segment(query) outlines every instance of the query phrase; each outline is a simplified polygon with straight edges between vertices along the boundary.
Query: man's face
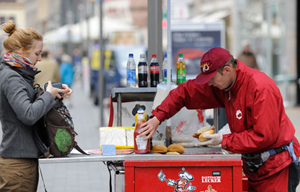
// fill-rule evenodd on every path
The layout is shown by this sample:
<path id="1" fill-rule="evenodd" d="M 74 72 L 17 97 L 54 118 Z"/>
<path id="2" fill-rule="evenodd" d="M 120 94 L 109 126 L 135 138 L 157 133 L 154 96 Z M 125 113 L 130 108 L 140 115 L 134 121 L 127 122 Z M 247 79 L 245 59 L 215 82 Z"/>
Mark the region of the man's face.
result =
<path id="1" fill-rule="evenodd" d="M 209 86 L 213 86 L 221 90 L 223 90 L 229 87 L 233 82 L 232 77 L 231 79 L 230 72 L 231 70 L 228 69 L 230 68 L 229 66 L 225 66 L 223 70 L 223 74 L 217 72 L 213 77 L 208 83 Z"/>

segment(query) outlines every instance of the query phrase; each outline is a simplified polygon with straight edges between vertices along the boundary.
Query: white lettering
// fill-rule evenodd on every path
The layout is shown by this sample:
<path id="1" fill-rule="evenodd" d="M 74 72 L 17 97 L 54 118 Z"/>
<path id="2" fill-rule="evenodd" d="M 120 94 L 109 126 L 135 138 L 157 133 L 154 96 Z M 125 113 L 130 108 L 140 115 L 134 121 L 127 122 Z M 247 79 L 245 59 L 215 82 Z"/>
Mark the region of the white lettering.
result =
<path id="1" fill-rule="evenodd" d="M 202 176 L 202 183 L 221 183 L 221 176 Z"/>

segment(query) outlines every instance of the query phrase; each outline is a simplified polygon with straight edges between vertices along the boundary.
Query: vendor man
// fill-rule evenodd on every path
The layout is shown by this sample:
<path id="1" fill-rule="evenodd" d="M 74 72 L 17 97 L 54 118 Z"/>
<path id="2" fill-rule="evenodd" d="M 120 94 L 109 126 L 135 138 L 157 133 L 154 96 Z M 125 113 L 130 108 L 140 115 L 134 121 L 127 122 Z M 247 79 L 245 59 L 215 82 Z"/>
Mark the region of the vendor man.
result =
<path id="1" fill-rule="evenodd" d="M 217 145 L 221 144 L 222 148 L 229 151 L 242 154 L 244 172 L 248 178 L 248 191 L 273 191 L 288 192 L 295 191 L 299 181 L 299 174 L 300 170 L 298 162 L 298 158 L 300 154 L 300 148 L 299 143 L 295 136 L 295 129 L 285 112 L 282 97 L 278 88 L 272 79 L 262 72 L 248 67 L 244 63 L 234 59 L 232 55 L 226 50 L 220 47 L 216 47 L 211 49 L 203 55 L 200 65 L 201 69 L 201 73 L 194 79 L 181 84 L 176 89 L 172 90 L 163 102 L 152 112 L 153 116 L 150 120 L 142 125 L 144 127 L 140 133 L 140 136 L 148 135 L 143 139 L 149 139 L 153 134 L 161 122 L 171 117 L 179 111 L 184 106 L 189 109 L 225 108 L 231 134 L 220 135 L 222 134 L 205 135 L 212 139 L 201 144 L 205 145 Z"/>

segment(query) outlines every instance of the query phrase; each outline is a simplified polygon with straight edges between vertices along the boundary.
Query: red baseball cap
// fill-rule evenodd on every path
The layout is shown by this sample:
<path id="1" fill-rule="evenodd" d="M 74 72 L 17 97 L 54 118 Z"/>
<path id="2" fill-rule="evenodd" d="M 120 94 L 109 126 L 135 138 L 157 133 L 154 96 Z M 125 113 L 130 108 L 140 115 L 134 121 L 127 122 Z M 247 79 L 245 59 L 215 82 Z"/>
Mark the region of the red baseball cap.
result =
<path id="1" fill-rule="evenodd" d="M 228 62 L 231 57 L 231 54 L 226 50 L 220 47 L 215 47 L 206 52 L 203 56 L 200 62 L 201 73 L 196 77 L 196 83 L 200 84 L 204 84 L 208 83 L 210 79 L 214 76 L 219 68 Z"/>

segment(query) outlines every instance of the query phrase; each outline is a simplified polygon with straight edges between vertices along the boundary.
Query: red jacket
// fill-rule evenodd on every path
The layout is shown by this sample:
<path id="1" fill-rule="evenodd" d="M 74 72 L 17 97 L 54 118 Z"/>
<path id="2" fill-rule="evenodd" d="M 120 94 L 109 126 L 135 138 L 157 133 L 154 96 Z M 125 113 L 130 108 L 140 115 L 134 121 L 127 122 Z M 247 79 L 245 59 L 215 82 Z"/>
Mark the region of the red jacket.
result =
<path id="1" fill-rule="evenodd" d="M 228 122 L 232 134 L 223 135 L 222 147 L 227 150 L 237 153 L 244 153 L 261 152 L 282 146 L 289 143 L 294 139 L 294 147 L 296 156 L 299 157 L 300 153 L 300 148 L 298 140 L 294 137 L 295 131 L 294 127 L 284 111 L 283 100 L 279 90 L 273 80 L 263 73 L 257 70 L 248 67 L 243 63 L 237 60 L 238 64 L 236 70 L 236 80 L 231 88 L 225 91 L 212 87 L 207 84 L 203 85 L 196 84 L 195 80 L 190 80 L 185 83 L 180 84 L 176 89 L 172 90 L 164 101 L 152 112 L 161 122 L 171 117 L 180 110 L 184 106 L 189 109 L 225 108 Z M 284 151 L 269 158 L 260 168 L 257 172 L 252 173 L 248 171 L 244 164 L 244 171 L 248 178 L 253 181 L 259 181 L 276 173 L 291 164 L 292 159 L 289 155 L 288 151 Z"/>

